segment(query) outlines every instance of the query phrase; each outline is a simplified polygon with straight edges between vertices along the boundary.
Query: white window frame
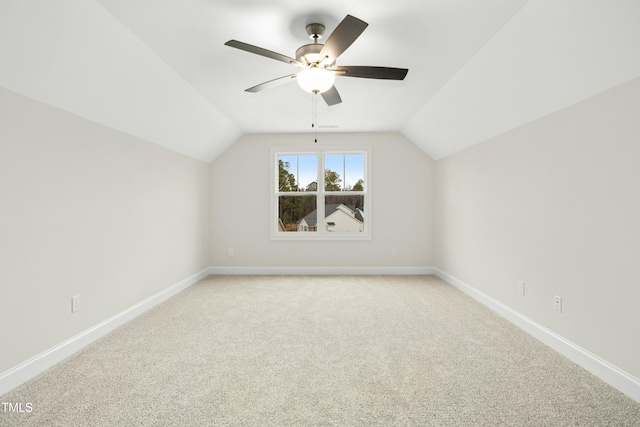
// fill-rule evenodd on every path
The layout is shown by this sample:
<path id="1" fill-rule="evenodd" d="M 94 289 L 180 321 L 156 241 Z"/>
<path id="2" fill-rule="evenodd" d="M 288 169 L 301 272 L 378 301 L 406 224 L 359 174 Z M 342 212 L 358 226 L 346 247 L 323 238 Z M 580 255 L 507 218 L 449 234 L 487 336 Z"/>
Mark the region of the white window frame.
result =
<path id="1" fill-rule="evenodd" d="M 372 174 L 371 168 L 372 160 L 372 151 L 370 146 L 346 147 L 303 147 L 288 146 L 284 147 L 271 147 L 270 176 L 270 234 L 271 240 L 354 240 L 372 240 Z M 323 227 L 318 226 L 316 232 L 282 232 L 278 230 L 278 201 L 280 196 L 289 196 L 293 194 L 308 195 L 315 194 L 317 199 L 317 218 L 325 218 L 325 196 L 331 194 L 348 196 L 349 195 L 364 195 L 364 232 L 326 232 Z M 364 154 L 365 158 L 364 173 L 364 191 L 349 192 L 351 191 L 329 192 L 325 191 L 324 175 L 326 154 Z M 279 192 L 278 155 L 311 155 L 317 155 L 317 166 L 318 192 L 306 193 Z"/>

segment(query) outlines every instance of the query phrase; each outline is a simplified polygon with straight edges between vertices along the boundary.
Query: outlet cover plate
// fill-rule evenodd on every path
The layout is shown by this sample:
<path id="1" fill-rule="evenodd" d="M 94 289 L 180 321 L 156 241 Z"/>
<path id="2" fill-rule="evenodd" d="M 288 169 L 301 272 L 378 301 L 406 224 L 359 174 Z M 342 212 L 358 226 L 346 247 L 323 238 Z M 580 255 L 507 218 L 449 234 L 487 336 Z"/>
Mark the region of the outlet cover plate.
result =
<path id="1" fill-rule="evenodd" d="M 562 297 L 558 296 L 559 295 L 554 295 L 554 310 L 558 312 L 562 312 Z"/>

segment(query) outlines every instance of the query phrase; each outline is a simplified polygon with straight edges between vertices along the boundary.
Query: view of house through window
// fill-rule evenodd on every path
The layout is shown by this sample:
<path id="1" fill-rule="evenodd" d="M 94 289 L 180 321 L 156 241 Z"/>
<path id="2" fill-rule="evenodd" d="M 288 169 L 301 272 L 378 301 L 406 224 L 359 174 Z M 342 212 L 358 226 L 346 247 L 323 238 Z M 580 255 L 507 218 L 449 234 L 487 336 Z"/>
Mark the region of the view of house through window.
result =
<path id="1" fill-rule="evenodd" d="M 366 152 L 337 152 L 294 153 L 276 153 L 277 183 L 276 193 L 277 199 L 277 234 L 284 235 L 290 233 L 306 233 L 310 235 L 325 235 L 337 233 L 363 233 L 367 232 L 365 203 L 366 197 Z"/>

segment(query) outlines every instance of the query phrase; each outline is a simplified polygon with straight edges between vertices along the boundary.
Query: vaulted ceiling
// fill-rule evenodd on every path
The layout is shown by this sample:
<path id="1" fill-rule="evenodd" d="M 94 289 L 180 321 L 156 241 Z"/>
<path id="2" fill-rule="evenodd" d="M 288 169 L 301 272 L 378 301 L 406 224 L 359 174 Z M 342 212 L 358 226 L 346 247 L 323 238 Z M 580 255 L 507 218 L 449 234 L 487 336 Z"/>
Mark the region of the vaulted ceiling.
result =
<path id="1" fill-rule="evenodd" d="M 400 131 L 436 160 L 546 115 L 632 79 L 640 76 L 640 2 L 636 0 L 397 0 L 390 2 L 327 0 L 312 2 L 285 0 L 1 0 L 0 5 L 0 83 L 1 87 L 210 163 L 244 133 L 311 132 L 312 96 L 291 82 L 257 94 L 247 93 L 243 89 L 297 71 L 293 66 L 224 46 L 225 41 L 235 39 L 293 57 L 298 47 L 309 42 L 304 26 L 315 21 L 325 25 L 327 36 L 348 13 L 365 21 L 370 25 L 339 59 L 339 65 L 365 65 L 409 68 L 405 81 L 385 81 L 337 77 L 336 85 L 344 102 L 328 108 L 319 98 L 317 116 L 321 132 L 359 132 Z"/>

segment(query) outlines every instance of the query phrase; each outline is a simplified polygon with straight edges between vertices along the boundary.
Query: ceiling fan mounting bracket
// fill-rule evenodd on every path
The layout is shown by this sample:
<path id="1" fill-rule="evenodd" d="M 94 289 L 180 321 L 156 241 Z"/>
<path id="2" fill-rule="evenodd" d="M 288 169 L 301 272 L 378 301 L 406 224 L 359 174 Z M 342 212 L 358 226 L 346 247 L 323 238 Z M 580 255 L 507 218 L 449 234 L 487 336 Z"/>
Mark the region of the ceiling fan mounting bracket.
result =
<path id="1" fill-rule="evenodd" d="M 310 38 L 316 42 L 317 42 L 318 39 L 322 38 L 323 35 L 325 30 L 325 26 L 321 24 L 317 23 L 313 23 L 306 26 L 306 31 Z"/>

